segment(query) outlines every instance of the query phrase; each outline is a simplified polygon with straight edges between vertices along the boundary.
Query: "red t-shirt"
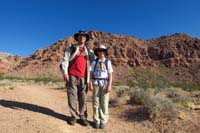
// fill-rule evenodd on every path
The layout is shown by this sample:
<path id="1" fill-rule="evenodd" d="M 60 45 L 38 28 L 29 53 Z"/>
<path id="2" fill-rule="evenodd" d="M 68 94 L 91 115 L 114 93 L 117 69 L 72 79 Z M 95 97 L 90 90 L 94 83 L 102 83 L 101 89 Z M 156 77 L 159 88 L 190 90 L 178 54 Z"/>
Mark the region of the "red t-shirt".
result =
<path id="1" fill-rule="evenodd" d="M 85 55 L 84 47 L 79 47 L 79 53 L 81 53 L 75 56 L 77 57 L 73 57 L 75 58 L 70 62 L 69 74 L 79 77 L 85 77 L 86 75 L 87 61 Z"/>

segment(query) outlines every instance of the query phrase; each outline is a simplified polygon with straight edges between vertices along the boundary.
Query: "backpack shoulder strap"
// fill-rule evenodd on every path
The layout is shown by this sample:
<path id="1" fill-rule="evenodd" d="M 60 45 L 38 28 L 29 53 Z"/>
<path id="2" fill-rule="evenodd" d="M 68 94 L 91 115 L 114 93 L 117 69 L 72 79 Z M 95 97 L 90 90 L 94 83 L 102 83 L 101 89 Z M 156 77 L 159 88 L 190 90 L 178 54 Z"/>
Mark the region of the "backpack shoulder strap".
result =
<path id="1" fill-rule="evenodd" d="M 72 55 L 76 50 L 76 48 L 74 44 L 73 43 L 70 47 L 71 52 L 70 55 Z"/>
<path id="2" fill-rule="evenodd" d="M 98 64 L 99 58 L 96 58 L 95 61 L 94 67 L 94 71 L 92 72 L 95 72 L 97 64 Z M 108 61 L 110 60 L 106 59 L 104 63 L 105 63 L 106 67 L 107 72 L 108 70 Z"/>
<path id="3" fill-rule="evenodd" d="M 106 59 L 105 62 L 106 68 L 108 72 L 108 61 L 110 60 Z"/>
<path id="4" fill-rule="evenodd" d="M 95 71 L 96 71 L 97 64 L 99 63 L 99 58 L 95 59 L 95 62 L 94 62 L 94 70 L 93 70 L 93 74 L 94 74 Z M 106 69 L 108 74 L 108 62 L 110 60 L 107 59 L 104 61 L 104 64 L 106 65 Z M 94 76 L 94 75 L 93 75 Z M 93 77 L 94 78 L 94 77 Z"/>
<path id="5" fill-rule="evenodd" d="M 93 61 L 95 61 L 94 68 L 93 72 L 95 72 L 96 68 L 99 58 L 97 58 Z"/>

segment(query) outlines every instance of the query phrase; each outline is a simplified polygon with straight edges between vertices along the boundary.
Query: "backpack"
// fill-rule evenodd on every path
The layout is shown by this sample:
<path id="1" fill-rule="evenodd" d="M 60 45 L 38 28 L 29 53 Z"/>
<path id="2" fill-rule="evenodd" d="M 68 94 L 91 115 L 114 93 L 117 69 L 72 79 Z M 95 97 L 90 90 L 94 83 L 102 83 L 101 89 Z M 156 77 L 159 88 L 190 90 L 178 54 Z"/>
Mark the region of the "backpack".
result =
<path id="1" fill-rule="evenodd" d="M 70 47 L 71 51 L 70 55 L 74 54 L 75 50 L 76 52 L 76 47 L 73 43 Z M 88 58 L 91 59 L 92 59 L 90 50 L 87 45 L 86 43 L 86 48 L 88 52 Z"/>
<path id="2" fill-rule="evenodd" d="M 73 44 L 69 47 L 71 51 L 70 54 L 71 56 L 76 50 L 75 44 L 74 46 Z M 63 69 L 62 68 L 62 64 L 59 65 L 61 72 Z M 67 48 L 66 47 L 64 51 L 66 51 Z M 70 62 L 69 65 L 70 67 Z"/>
<path id="3" fill-rule="evenodd" d="M 76 50 L 75 44 L 74 46 L 73 43 L 70 47 L 71 51 L 70 55 L 72 55 Z"/>
<path id="4" fill-rule="evenodd" d="M 70 54 L 70 56 L 75 53 L 76 49 L 76 46 L 73 44 L 69 47 L 71 51 Z M 91 53 L 87 45 L 86 44 L 86 48 L 87 50 L 89 55 L 88 56 L 89 59 L 92 59 Z M 59 65 L 61 72 L 62 70 L 62 65 L 61 64 Z M 69 63 L 69 68 L 70 66 L 70 61 Z M 66 47 L 65 51 L 67 49 Z"/>
<path id="5" fill-rule="evenodd" d="M 93 73 L 94 72 L 96 71 L 96 67 L 99 62 L 99 58 L 96 58 L 95 61 Z M 108 61 L 110 60 L 106 59 L 105 60 L 103 63 L 105 64 L 107 72 L 108 72 Z"/>

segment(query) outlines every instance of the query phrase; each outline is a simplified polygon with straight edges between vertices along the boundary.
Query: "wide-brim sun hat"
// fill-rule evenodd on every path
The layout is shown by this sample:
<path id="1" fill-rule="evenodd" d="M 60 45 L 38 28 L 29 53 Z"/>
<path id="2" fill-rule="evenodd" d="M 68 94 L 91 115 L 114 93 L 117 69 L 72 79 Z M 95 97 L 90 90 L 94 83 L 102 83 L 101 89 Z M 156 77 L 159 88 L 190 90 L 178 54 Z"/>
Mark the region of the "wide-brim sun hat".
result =
<path id="1" fill-rule="evenodd" d="M 74 34 L 74 38 L 77 42 L 78 40 L 78 36 L 81 35 L 85 35 L 86 37 L 86 42 L 89 41 L 90 37 L 88 33 L 87 32 L 83 30 L 79 30 L 78 32 Z"/>
<path id="2" fill-rule="evenodd" d="M 109 55 L 107 53 L 107 49 L 105 45 L 99 44 L 101 45 L 99 45 L 94 49 L 94 53 L 97 57 L 98 55 L 99 54 L 96 52 L 101 51 L 103 50 L 105 54 L 105 55 Z"/>

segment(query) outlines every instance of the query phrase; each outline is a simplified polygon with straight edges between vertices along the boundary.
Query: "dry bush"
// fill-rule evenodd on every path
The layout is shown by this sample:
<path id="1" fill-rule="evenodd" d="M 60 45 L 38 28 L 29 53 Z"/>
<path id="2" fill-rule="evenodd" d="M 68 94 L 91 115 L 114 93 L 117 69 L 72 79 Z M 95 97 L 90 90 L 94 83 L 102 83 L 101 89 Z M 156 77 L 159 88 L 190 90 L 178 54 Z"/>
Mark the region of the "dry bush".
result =
<path id="1" fill-rule="evenodd" d="M 186 107 L 189 101 L 190 102 L 192 101 L 192 99 L 189 94 L 189 93 L 180 88 L 176 88 L 172 87 L 171 88 L 165 89 L 164 92 L 167 98 L 168 98 L 173 102 L 179 105 Z"/>
<path id="2" fill-rule="evenodd" d="M 124 104 L 126 104 L 128 99 L 129 99 L 136 104 L 144 105 L 148 111 L 149 115 L 149 117 L 153 119 L 156 118 L 164 117 L 173 118 L 177 117 L 177 109 L 175 105 L 167 98 L 159 93 L 158 94 L 159 90 L 153 89 L 141 89 L 122 87 L 123 86 L 115 88 L 116 96 L 117 96 L 114 103 L 114 106 L 118 106 Z M 128 96 L 129 98 L 126 97 Z"/>
<path id="3" fill-rule="evenodd" d="M 56 79 L 55 77 L 51 76 L 47 77 L 43 76 L 35 78 L 30 78 L 14 77 L 1 74 L 0 75 L 0 86 L 1 86 L 6 83 L 3 83 L 6 81 L 13 84 L 19 83 L 24 84 L 33 84 L 46 85 L 58 87 L 63 87 L 65 84 L 63 80 Z M 8 84 L 7 82 L 6 84 Z"/>
<path id="4" fill-rule="evenodd" d="M 193 91 L 192 93 L 191 91 L 191 96 L 193 100 L 194 103 L 196 104 L 200 104 L 200 91 Z"/>
<path id="5" fill-rule="evenodd" d="M 2 80 L 0 80 L 0 89 L 8 90 L 12 90 L 16 87 L 15 83 L 10 81 L 11 80 L 4 79 Z"/>
<path id="6" fill-rule="evenodd" d="M 128 86 L 113 86 L 113 89 L 115 93 L 115 99 L 112 101 L 113 105 L 113 106 L 117 106 L 121 105 L 126 104 L 129 97 L 129 92 L 130 90 Z"/>
<path id="7" fill-rule="evenodd" d="M 113 86 L 113 88 L 115 91 L 117 97 L 122 97 L 129 94 L 130 89 L 129 86 Z"/>
<path id="8" fill-rule="evenodd" d="M 134 91 L 133 90 L 130 97 L 135 103 L 144 105 L 147 109 L 150 115 L 150 118 L 168 117 L 172 118 L 177 117 L 177 109 L 175 105 L 169 100 L 161 95 L 158 95 L 160 94 L 154 92 L 154 89 L 150 89 L 146 90 L 142 89 L 138 89 Z"/>
<path id="9" fill-rule="evenodd" d="M 200 91 L 200 83 L 186 82 L 178 82 L 174 83 L 171 83 L 171 86 L 178 88 L 182 88 L 183 90 L 190 91 L 196 91 L 194 90 Z"/>
<path id="10" fill-rule="evenodd" d="M 158 118 L 163 117 L 174 118 L 178 116 L 176 115 L 178 115 L 176 106 L 169 100 L 167 98 L 161 97 L 159 95 L 156 95 L 149 97 L 149 99 L 146 99 L 144 104 L 147 108 L 149 113 L 150 113 L 150 118 Z"/>

